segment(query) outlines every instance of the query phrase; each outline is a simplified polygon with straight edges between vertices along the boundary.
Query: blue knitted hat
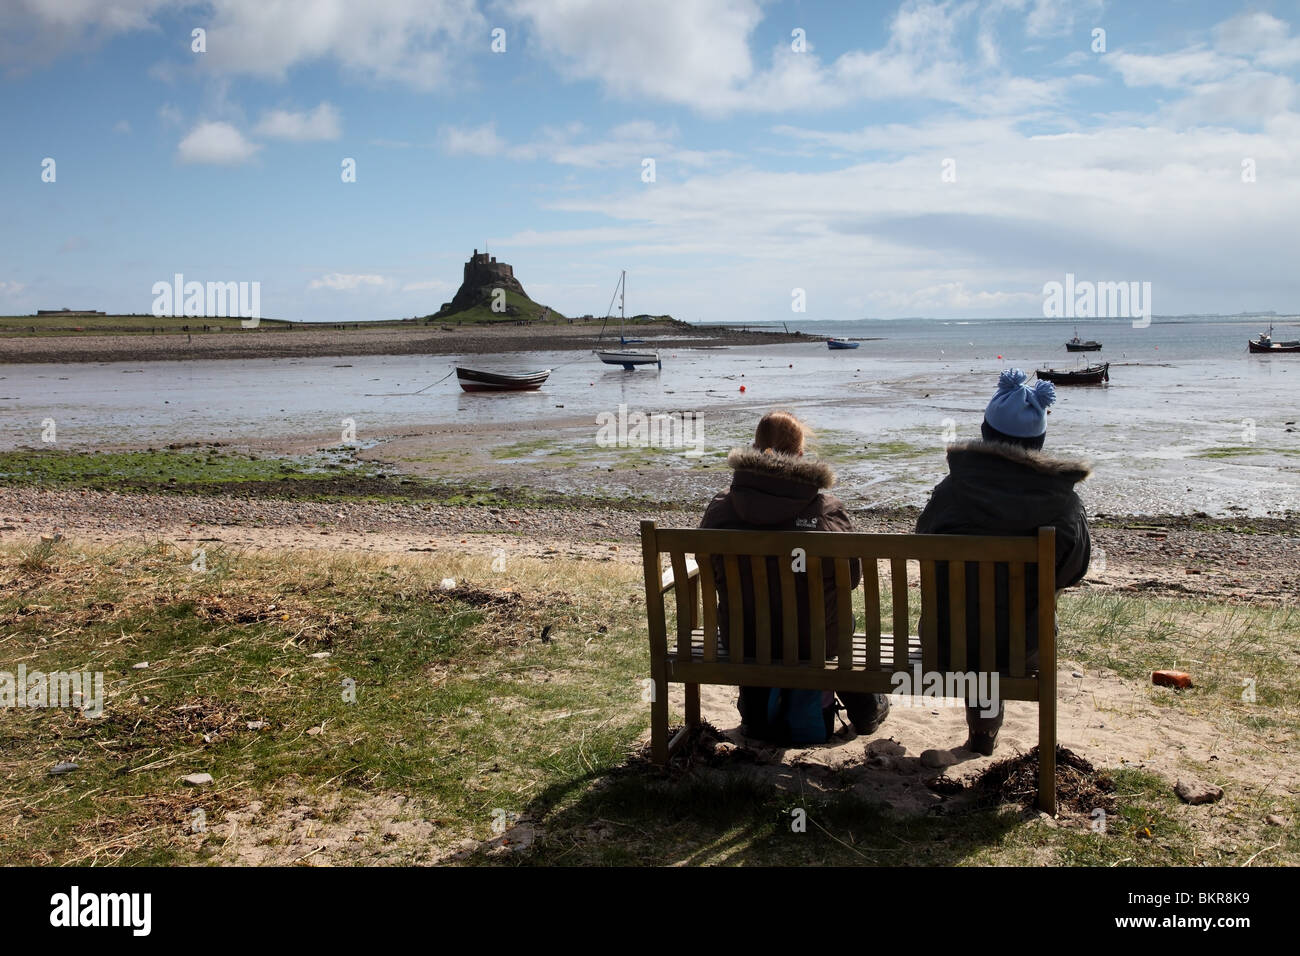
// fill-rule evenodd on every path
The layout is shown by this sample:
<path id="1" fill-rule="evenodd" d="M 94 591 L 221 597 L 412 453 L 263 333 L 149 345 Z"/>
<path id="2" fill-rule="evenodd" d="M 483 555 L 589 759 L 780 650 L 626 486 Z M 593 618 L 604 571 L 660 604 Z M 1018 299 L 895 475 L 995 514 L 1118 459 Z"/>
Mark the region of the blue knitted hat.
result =
<path id="1" fill-rule="evenodd" d="M 997 391 L 986 408 L 985 419 L 990 426 L 1003 434 L 1018 438 L 1031 438 L 1046 434 L 1046 409 L 1056 401 L 1056 394 L 1054 384 L 1037 379 L 1032 386 L 1027 383 L 1027 375 L 1023 370 L 1013 368 L 1001 371 Z"/>

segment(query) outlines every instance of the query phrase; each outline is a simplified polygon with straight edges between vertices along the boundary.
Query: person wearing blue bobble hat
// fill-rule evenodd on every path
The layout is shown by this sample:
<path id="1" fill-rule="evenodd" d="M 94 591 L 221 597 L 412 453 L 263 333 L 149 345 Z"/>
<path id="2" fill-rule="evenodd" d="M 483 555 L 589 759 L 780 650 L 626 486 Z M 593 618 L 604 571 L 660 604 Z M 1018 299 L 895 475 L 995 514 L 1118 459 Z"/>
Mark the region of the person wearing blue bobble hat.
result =
<path id="1" fill-rule="evenodd" d="M 1059 590 L 1079 583 L 1088 569 L 1091 552 L 1087 513 L 1074 487 L 1091 473 L 1087 462 L 1054 458 L 1041 452 L 1046 439 L 1047 409 L 1056 401 L 1055 386 L 1042 380 L 1029 384 L 1022 369 L 1007 369 L 1000 374 L 997 390 L 986 408 L 981 428 L 982 440 L 950 445 L 947 454 L 949 474 L 936 486 L 916 525 L 917 533 L 988 535 L 1033 535 L 1041 525 L 1056 528 L 1056 585 Z M 998 702 L 994 713 L 976 706 L 967 706 L 968 749 L 984 755 L 992 755 L 1003 719 L 1003 705 Z M 995 565 L 996 629 L 999 671 L 1009 673 L 1009 590 L 1007 565 Z M 1037 669 L 1037 591 L 1036 568 L 1026 570 L 1027 666 Z M 949 633 L 948 569 L 946 563 L 936 563 L 938 633 L 945 637 Z M 977 565 L 967 563 L 967 634 L 979 634 Z M 940 669 L 949 669 L 948 646 L 940 640 Z"/>

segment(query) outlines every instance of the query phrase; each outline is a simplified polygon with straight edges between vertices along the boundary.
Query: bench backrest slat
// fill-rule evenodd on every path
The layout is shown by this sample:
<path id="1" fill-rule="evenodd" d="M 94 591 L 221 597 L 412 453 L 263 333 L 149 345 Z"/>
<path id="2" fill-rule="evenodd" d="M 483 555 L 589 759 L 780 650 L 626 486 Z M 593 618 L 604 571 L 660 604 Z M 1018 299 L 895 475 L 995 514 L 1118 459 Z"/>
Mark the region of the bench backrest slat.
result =
<path id="1" fill-rule="evenodd" d="M 907 576 L 907 560 L 902 557 L 895 557 L 890 559 L 891 575 L 893 623 L 893 666 L 894 670 L 907 668 L 909 654 L 909 598 Z"/>
<path id="2" fill-rule="evenodd" d="M 756 606 L 756 659 L 759 664 L 766 665 L 771 663 L 771 641 L 772 629 L 770 595 L 767 569 L 769 560 L 763 555 L 753 555 L 750 559 Z"/>
<path id="3" fill-rule="evenodd" d="M 1025 564 L 1013 561 L 1009 566 L 1010 632 L 1010 672 L 1012 677 L 1024 677 L 1026 672 Z"/>
<path id="4" fill-rule="evenodd" d="M 788 556 L 780 554 L 776 560 L 780 575 L 782 615 L 782 663 L 798 661 L 798 636 L 796 586 L 792 562 Z"/>
<path id="5" fill-rule="evenodd" d="M 938 613 L 936 563 L 930 560 L 920 561 L 921 597 L 922 602 L 920 624 L 922 670 L 926 673 L 939 671 L 938 644 Z"/>
<path id="6" fill-rule="evenodd" d="M 880 618 L 881 609 L 879 569 L 877 561 L 874 557 L 865 557 L 863 561 L 864 617 L 864 633 L 866 637 L 866 648 L 865 667 L 870 670 L 879 670 L 881 665 L 880 654 L 881 623 Z"/>
<path id="7" fill-rule="evenodd" d="M 949 580 L 950 667 L 954 671 L 964 673 L 967 669 L 966 584 L 966 562 L 949 562 L 947 571 Z"/>
<path id="8" fill-rule="evenodd" d="M 995 568 L 993 562 L 981 561 L 978 566 L 979 594 L 979 655 L 976 670 L 996 670 L 996 637 Z"/>
<path id="9" fill-rule="evenodd" d="M 716 605 L 716 586 L 711 554 L 700 552 L 696 557 L 701 581 L 703 646 L 702 653 L 703 661 L 711 663 L 717 661 L 717 647 L 718 635 Z"/>
<path id="10" fill-rule="evenodd" d="M 730 612 L 728 616 L 728 646 L 729 658 L 733 663 L 741 661 L 744 655 L 744 621 L 741 577 L 739 569 L 739 560 L 736 554 L 728 553 L 723 556 L 724 571 Z"/>
<path id="11" fill-rule="evenodd" d="M 676 603 L 677 652 L 679 656 L 688 656 L 690 652 L 692 632 L 695 614 L 695 599 L 692 593 L 692 582 L 688 575 L 686 555 L 681 552 L 670 552 L 670 559 Z"/>
<path id="12" fill-rule="evenodd" d="M 839 667 L 846 670 L 852 667 L 851 639 L 854 629 L 852 606 L 851 562 L 843 559 L 835 559 L 835 573 L 837 628 L 837 644 L 841 651 L 839 655 Z"/>
<path id="13" fill-rule="evenodd" d="M 826 659 L 826 623 L 824 579 L 821 558 L 810 554 L 807 558 L 807 567 L 806 574 L 809 592 L 810 644 L 811 661 L 814 667 L 824 667 Z"/>

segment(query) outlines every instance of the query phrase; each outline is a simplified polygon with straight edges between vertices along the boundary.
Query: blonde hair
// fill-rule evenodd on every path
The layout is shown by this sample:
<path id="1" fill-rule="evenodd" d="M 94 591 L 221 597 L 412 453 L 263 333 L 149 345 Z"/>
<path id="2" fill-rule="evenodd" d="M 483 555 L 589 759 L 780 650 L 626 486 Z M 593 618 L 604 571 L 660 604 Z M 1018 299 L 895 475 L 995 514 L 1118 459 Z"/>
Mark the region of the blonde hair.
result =
<path id="1" fill-rule="evenodd" d="M 754 447 L 760 451 L 780 453 L 795 456 L 802 455 L 807 441 L 812 437 L 812 431 L 791 412 L 776 410 L 765 414 L 759 422 L 755 432 Z"/>

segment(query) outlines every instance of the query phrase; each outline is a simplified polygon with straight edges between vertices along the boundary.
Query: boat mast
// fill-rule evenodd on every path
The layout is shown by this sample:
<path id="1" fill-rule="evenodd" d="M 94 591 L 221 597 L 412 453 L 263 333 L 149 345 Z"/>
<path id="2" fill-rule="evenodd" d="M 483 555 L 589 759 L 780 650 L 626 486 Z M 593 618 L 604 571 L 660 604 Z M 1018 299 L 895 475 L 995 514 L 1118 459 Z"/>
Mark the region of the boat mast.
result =
<path id="1" fill-rule="evenodd" d="M 625 285 L 626 279 L 626 271 L 622 269 L 620 284 L 620 344 L 625 344 L 624 319 Z"/>

